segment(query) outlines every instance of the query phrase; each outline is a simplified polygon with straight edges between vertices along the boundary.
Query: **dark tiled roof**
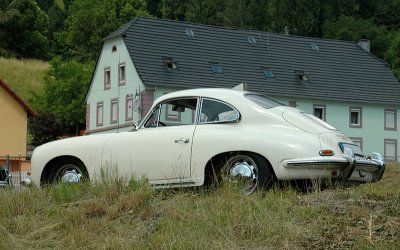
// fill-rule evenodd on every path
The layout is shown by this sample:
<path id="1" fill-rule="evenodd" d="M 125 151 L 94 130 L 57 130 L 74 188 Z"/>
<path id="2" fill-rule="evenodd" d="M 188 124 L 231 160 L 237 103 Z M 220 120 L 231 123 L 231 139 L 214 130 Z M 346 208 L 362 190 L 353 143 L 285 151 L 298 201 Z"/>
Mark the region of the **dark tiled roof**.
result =
<path id="1" fill-rule="evenodd" d="M 255 31 L 233 29 L 158 19 L 140 17 L 131 21 L 108 37 L 122 35 L 138 72 L 144 84 L 149 85 L 189 88 L 208 87 L 225 87 L 230 88 L 244 82 L 248 83 L 249 90 L 263 93 L 272 96 L 279 96 L 313 98 L 335 100 L 351 102 L 364 102 L 400 105 L 400 84 L 388 67 L 386 63 L 360 48 L 352 42 L 293 36 Z M 178 70 L 170 70 L 166 69 L 163 57 L 172 57 L 178 65 Z M 210 66 L 212 62 L 221 64 L 224 74 L 214 74 Z M 272 69 L 276 78 L 266 78 L 262 71 L 263 67 Z M 309 81 L 301 81 L 295 73 L 296 70 L 303 71 L 307 74 Z M 186 29 L 191 29 L 194 33 L 194 37 L 187 36 Z M 247 37 L 254 36 L 256 43 L 251 45 Z M 312 48 L 312 44 L 316 44 L 318 48 Z"/>
<path id="2" fill-rule="evenodd" d="M 2 80 L 0 78 L 0 87 L 1 87 L 7 91 L 24 109 L 27 113 L 28 117 L 35 116 L 35 112 L 26 104 L 22 98 L 20 98 L 12 88 Z"/>

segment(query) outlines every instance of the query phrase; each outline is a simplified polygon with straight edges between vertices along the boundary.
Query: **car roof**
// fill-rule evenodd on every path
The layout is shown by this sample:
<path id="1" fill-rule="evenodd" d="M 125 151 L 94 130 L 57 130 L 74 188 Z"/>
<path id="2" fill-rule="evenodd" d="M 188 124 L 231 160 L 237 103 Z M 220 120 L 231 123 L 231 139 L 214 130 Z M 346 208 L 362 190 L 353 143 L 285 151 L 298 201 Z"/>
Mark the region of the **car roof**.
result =
<path id="1" fill-rule="evenodd" d="M 169 93 L 162 96 L 157 99 L 157 102 L 161 102 L 165 100 L 176 98 L 189 97 L 206 97 L 220 99 L 225 100 L 236 99 L 242 97 L 246 93 L 250 93 L 250 92 L 239 90 L 232 89 L 216 88 L 201 88 L 197 89 L 191 89 L 178 91 Z"/>

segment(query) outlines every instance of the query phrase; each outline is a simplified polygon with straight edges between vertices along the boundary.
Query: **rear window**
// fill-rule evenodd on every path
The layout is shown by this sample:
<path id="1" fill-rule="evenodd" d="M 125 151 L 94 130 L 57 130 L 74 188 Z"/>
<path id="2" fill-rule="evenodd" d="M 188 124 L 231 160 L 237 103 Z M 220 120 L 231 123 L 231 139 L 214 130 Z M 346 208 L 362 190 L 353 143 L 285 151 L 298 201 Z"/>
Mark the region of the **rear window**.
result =
<path id="1" fill-rule="evenodd" d="M 245 94 L 245 97 L 250 100 L 262 107 L 268 109 L 280 106 L 285 106 L 285 105 L 271 98 L 265 96 L 254 94 Z"/>

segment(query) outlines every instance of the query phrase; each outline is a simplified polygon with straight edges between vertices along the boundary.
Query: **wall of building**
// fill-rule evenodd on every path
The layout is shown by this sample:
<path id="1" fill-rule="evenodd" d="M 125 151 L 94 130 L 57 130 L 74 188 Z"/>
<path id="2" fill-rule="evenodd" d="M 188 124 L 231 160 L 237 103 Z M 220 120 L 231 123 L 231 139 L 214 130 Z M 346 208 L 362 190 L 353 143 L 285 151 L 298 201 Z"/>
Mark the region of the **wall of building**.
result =
<path id="1" fill-rule="evenodd" d="M 107 40 L 103 45 L 102 50 L 98 60 L 92 81 L 91 88 L 87 97 L 87 118 L 88 116 L 86 134 L 98 133 L 107 133 L 119 131 L 126 131 L 132 129 L 132 122 L 137 122 L 141 120 L 140 105 L 140 94 L 145 88 L 136 70 L 122 38 L 118 37 Z M 118 117 L 117 122 L 111 122 L 111 100 L 118 100 Z M 103 123 L 100 125 L 96 123 L 97 115 L 97 104 L 103 102 Z M 127 97 L 133 97 L 133 106 L 130 112 L 132 112 L 132 119 L 126 119 L 127 107 Z M 111 82 L 109 90 L 104 88 L 105 69 L 110 70 Z M 119 68 L 121 64 L 125 64 L 125 83 L 119 84 Z"/>
<path id="2" fill-rule="evenodd" d="M 330 124 L 351 138 L 362 138 L 362 148 L 365 154 L 370 155 L 374 152 L 378 152 L 384 155 L 385 151 L 384 143 L 386 139 L 397 140 L 397 161 L 400 161 L 400 154 L 399 150 L 400 140 L 399 124 L 400 120 L 399 117 L 400 107 L 389 106 L 363 103 L 349 103 L 321 100 L 312 100 L 296 98 L 280 97 L 273 97 L 276 99 L 288 105 L 290 101 L 295 101 L 298 109 L 304 110 L 306 112 L 313 114 L 314 105 L 325 105 L 326 109 L 326 122 Z M 385 109 L 390 109 L 397 110 L 397 130 L 385 130 Z M 350 107 L 358 107 L 362 108 L 362 127 L 358 128 L 350 127 Z"/>
<path id="3" fill-rule="evenodd" d="M 10 155 L 13 156 L 18 156 L 20 153 L 23 157 L 26 155 L 27 135 L 27 113 L 19 103 L 6 91 L 0 87 L 0 118 L 1 116 L 0 125 L 0 156 Z"/>

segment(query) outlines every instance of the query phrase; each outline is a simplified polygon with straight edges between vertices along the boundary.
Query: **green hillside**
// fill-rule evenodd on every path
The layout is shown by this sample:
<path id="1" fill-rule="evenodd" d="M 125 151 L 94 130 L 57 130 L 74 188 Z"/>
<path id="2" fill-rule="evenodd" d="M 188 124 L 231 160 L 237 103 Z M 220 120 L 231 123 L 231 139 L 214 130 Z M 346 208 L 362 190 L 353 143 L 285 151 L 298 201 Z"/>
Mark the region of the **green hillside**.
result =
<path id="1" fill-rule="evenodd" d="M 24 59 L 20 60 L 11 58 L 12 59 L 0 57 L 0 78 L 4 81 L 22 98 L 29 104 L 33 92 L 37 92 L 37 93 L 42 91 L 42 85 L 44 76 L 47 70 L 50 66 L 49 63 L 42 61 L 34 59 Z"/>

